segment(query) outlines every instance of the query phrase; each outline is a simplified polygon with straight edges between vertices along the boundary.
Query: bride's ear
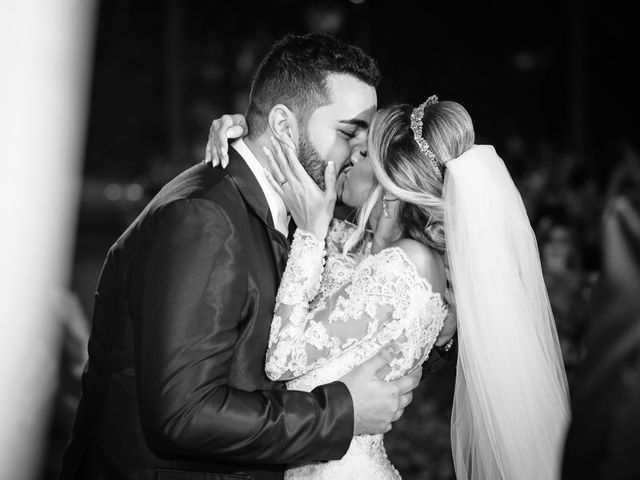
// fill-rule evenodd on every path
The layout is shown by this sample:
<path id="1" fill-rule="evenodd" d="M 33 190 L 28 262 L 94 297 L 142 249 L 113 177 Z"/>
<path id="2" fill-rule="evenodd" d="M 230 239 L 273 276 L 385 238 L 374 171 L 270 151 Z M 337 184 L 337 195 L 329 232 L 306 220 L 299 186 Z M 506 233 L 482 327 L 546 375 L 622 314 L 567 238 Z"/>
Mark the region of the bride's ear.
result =
<path id="1" fill-rule="evenodd" d="M 272 134 L 276 139 L 287 145 L 297 152 L 296 146 L 298 145 L 299 135 L 298 123 L 296 118 L 292 111 L 286 106 L 282 104 L 277 104 L 270 110 L 268 118 L 269 127 Z"/>

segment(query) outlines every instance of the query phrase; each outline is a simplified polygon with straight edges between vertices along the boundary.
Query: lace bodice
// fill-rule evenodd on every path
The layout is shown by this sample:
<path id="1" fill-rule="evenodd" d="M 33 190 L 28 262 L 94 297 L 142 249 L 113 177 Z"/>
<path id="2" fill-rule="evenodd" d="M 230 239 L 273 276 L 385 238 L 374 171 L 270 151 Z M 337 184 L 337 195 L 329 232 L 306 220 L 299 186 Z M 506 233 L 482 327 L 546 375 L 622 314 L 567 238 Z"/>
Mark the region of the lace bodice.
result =
<path id="1" fill-rule="evenodd" d="M 288 262 L 278 294 L 267 354 L 266 371 L 271 379 L 288 380 L 300 377 L 345 355 L 351 358 L 347 371 L 374 354 L 382 347 L 392 342 L 398 344 L 397 352 L 386 373 L 385 380 L 391 380 L 400 377 L 423 362 L 431 349 L 446 316 L 446 308 L 439 294 L 435 293 L 428 282 L 418 274 L 414 266 L 401 248 L 395 247 L 385 249 L 374 255 L 368 255 L 371 245 L 364 243 L 357 254 L 343 255 L 341 246 L 349 234 L 349 226 L 342 222 L 334 222 L 325 246 L 312 235 L 300 230 L 295 233 Z"/>
<path id="2" fill-rule="evenodd" d="M 447 313 L 443 300 L 417 272 L 410 260 L 401 248 L 387 248 L 371 256 L 371 238 L 365 238 L 349 255 L 343 255 L 343 245 L 356 227 L 346 222 L 334 220 L 324 244 L 310 234 L 300 230 L 295 233 L 288 261 L 277 296 L 266 361 L 266 372 L 273 380 L 286 380 L 289 389 L 310 391 L 317 386 L 337 380 L 391 342 L 396 344 L 396 354 L 384 373 L 386 380 L 392 380 L 406 374 L 424 361 L 433 346 Z M 355 437 L 342 460 L 293 467 L 286 471 L 285 478 L 289 480 L 314 479 L 400 479 L 399 474 L 387 458 L 382 435 L 364 435 Z"/>

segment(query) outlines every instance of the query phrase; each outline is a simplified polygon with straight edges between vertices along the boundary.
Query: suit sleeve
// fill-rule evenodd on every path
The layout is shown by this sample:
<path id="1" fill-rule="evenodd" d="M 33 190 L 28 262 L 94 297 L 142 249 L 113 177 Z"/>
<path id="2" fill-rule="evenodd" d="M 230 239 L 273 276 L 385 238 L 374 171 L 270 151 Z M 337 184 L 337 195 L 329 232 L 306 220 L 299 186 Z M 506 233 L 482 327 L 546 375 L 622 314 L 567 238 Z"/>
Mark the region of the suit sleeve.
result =
<path id="1" fill-rule="evenodd" d="M 243 265 L 239 233 L 224 211 L 214 203 L 205 199 L 176 201 L 154 216 L 147 228 L 131 273 L 137 379 L 142 425 L 148 444 L 162 457 L 186 456 L 198 459 L 277 464 L 339 459 L 346 452 L 353 434 L 353 406 L 347 387 L 339 382 L 320 387 L 310 393 L 281 390 L 241 391 L 227 385 L 227 378 L 247 294 L 247 275 Z"/>
<path id="2" fill-rule="evenodd" d="M 457 338 L 457 333 L 455 333 L 453 339 L 452 347 L 447 352 L 443 352 L 440 348 L 434 346 L 423 366 L 423 375 L 434 373 L 447 365 L 451 365 L 454 360 L 457 360 L 458 343 Z"/>

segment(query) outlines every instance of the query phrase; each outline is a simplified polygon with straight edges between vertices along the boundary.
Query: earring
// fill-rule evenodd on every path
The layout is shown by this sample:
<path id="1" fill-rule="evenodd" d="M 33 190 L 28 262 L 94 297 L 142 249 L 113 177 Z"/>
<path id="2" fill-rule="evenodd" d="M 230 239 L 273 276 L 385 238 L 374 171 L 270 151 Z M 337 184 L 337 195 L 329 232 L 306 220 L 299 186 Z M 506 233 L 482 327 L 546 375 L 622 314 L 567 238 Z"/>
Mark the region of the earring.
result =
<path id="1" fill-rule="evenodd" d="M 382 203 L 383 211 L 383 215 L 385 218 L 389 218 L 389 212 L 387 203 L 387 199 L 384 197 L 383 196 Z"/>

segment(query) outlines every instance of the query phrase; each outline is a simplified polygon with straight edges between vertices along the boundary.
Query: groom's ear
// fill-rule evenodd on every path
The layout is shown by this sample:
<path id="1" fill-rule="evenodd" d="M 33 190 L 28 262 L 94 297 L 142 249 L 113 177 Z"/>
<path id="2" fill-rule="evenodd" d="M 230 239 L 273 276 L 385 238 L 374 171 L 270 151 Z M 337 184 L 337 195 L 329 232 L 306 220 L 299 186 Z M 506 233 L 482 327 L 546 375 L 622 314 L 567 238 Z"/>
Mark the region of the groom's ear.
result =
<path id="1" fill-rule="evenodd" d="M 277 104 L 270 110 L 268 118 L 269 128 L 276 139 L 288 145 L 295 150 L 296 152 L 299 138 L 299 132 L 297 119 L 291 110 L 285 105 L 281 104 Z"/>

